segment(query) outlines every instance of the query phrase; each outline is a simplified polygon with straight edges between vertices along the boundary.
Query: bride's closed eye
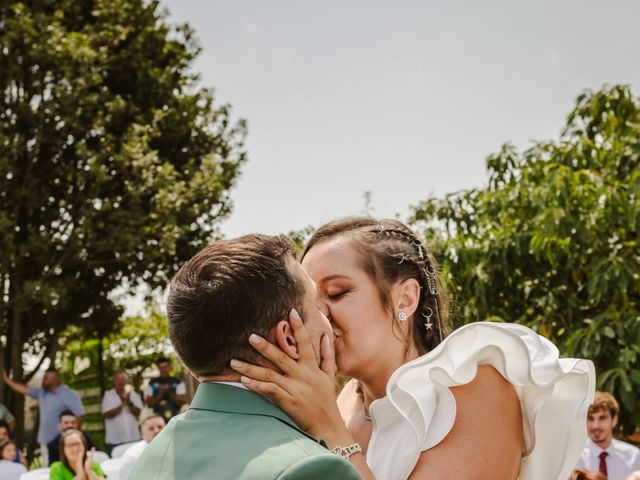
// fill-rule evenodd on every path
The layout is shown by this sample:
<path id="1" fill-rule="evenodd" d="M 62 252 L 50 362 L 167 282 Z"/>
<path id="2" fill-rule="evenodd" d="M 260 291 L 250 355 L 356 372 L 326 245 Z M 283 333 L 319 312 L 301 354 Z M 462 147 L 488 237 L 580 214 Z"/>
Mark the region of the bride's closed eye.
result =
<path id="1" fill-rule="evenodd" d="M 329 293 L 328 291 L 327 294 L 327 298 L 331 301 L 336 301 L 343 297 L 345 294 L 349 293 L 349 289 L 345 289 L 343 290 L 338 290 L 334 292 Z"/>

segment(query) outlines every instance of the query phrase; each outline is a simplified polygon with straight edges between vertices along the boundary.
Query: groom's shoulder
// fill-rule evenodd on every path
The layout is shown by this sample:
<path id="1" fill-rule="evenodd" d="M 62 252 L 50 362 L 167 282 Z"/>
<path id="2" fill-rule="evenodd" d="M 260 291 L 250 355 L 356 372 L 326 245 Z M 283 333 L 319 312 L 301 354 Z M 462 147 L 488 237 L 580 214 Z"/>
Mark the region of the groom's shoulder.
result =
<path id="1" fill-rule="evenodd" d="M 266 415 L 255 415 L 203 410 L 191 410 L 174 418 L 147 448 L 138 461 L 130 478 L 137 480 L 183 478 L 211 478 L 211 472 L 216 471 L 216 479 L 279 479 L 283 480 L 333 478 L 356 479 L 360 478 L 353 467 L 345 460 L 333 454 L 321 445 L 280 419 Z"/>
<path id="2" fill-rule="evenodd" d="M 278 480 L 324 480 L 328 478 L 346 480 L 360 480 L 361 477 L 355 468 L 345 459 L 330 453 L 308 457 L 297 462 L 291 465 L 274 478 Z"/>

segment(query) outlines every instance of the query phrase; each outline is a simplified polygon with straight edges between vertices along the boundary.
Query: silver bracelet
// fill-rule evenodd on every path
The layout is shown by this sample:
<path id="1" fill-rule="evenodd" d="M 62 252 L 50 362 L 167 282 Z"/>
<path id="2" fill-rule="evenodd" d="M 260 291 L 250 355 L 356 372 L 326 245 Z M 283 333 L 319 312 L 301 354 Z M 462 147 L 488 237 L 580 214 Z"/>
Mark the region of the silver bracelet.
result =
<path id="1" fill-rule="evenodd" d="M 352 444 L 347 447 L 337 446 L 332 449 L 331 452 L 346 459 L 347 459 L 353 454 L 362 452 L 361 446 L 357 443 Z"/>

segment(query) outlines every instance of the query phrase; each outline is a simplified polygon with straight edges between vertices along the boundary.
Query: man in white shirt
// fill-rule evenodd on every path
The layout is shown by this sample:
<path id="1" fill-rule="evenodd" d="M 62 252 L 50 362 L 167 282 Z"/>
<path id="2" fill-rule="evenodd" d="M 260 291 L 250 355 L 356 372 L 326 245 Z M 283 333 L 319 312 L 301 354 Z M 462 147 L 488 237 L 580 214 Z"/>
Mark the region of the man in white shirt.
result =
<path id="1" fill-rule="evenodd" d="M 134 444 L 126 450 L 121 459 L 120 476 L 121 479 L 126 479 L 133 466 L 144 450 L 149 444 L 160 432 L 165 426 L 165 421 L 163 417 L 157 414 L 153 414 L 144 418 L 141 423 L 140 427 L 142 434 L 142 440 Z"/>
<path id="2" fill-rule="evenodd" d="M 624 480 L 635 470 L 640 469 L 640 449 L 628 443 L 613 439 L 613 432 L 618 423 L 619 406 L 615 398 L 607 392 L 597 391 L 594 402 L 589 408 L 588 413 L 587 426 L 589 438 L 576 468 L 592 471 L 598 471 L 606 476 L 610 480 Z"/>
<path id="3" fill-rule="evenodd" d="M 113 389 L 106 391 L 103 397 L 101 410 L 105 418 L 106 438 L 109 455 L 115 446 L 125 443 L 134 442 L 140 439 L 140 434 L 138 424 L 138 417 L 143 407 L 142 398 L 134 391 L 128 392 L 126 388 L 128 381 L 126 373 L 122 372 L 116 372 L 113 379 Z"/>

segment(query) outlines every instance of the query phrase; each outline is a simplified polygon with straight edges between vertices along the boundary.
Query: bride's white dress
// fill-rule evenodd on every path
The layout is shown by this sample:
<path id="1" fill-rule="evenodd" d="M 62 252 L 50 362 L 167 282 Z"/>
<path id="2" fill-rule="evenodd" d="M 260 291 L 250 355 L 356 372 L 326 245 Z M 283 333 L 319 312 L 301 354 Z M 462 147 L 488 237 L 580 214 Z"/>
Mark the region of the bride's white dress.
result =
<path id="1" fill-rule="evenodd" d="M 586 440 L 586 418 L 588 407 L 592 403 L 595 389 L 595 373 L 592 361 L 560 357 L 555 345 L 528 328 L 515 324 L 481 322 L 469 324 L 453 332 L 433 351 L 404 365 L 394 372 L 387 384 L 387 396 L 373 402 L 369 409 L 373 430 L 367 453 L 367 462 L 379 480 L 406 480 L 414 468 L 421 452 L 433 447 L 443 440 L 452 427 L 456 414 L 456 404 L 449 387 L 467 384 L 476 376 L 477 365 L 491 365 L 514 386 L 521 402 L 525 449 L 522 460 L 520 480 L 566 480 L 581 454 Z"/>

